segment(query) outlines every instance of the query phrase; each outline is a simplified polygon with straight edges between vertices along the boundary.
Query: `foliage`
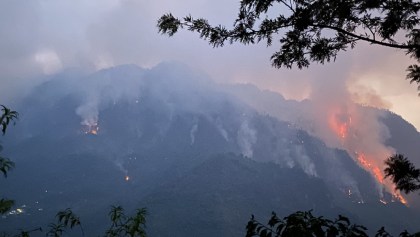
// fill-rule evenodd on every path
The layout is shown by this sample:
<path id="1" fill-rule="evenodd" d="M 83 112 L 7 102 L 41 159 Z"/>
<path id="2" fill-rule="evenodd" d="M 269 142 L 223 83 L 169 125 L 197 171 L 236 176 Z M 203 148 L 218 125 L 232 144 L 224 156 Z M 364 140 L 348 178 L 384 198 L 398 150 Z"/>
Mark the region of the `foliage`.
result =
<path id="1" fill-rule="evenodd" d="M 392 181 L 396 186 L 397 190 L 403 191 L 407 194 L 415 191 L 420 190 L 420 169 L 416 169 L 414 165 L 403 155 L 399 154 L 395 154 L 387 159 L 385 163 L 387 167 L 384 171 L 385 173 L 385 177 L 390 177 Z"/>
<path id="2" fill-rule="evenodd" d="M 65 230 L 67 228 L 73 229 L 74 227 L 79 226 L 81 230 L 82 236 L 84 236 L 84 231 L 80 221 L 80 218 L 74 214 L 70 208 L 58 212 L 56 216 L 57 220 L 57 223 L 53 223 L 49 224 L 50 230 L 47 234 L 47 236 L 56 237 L 58 237 L 62 235 L 62 234 Z"/>
<path id="3" fill-rule="evenodd" d="M 12 110 L 8 108 L 3 105 L 0 105 L 2 113 L 0 117 L 0 125 L 2 134 L 5 135 L 7 128 L 11 121 L 15 123 L 18 118 L 19 114 L 15 111 Z M 2 172 L 5 177 L 7 177 L 7 173 L 14 167 L 14 164 L 10 159 L 0 156 L 0 172 Z M 2 151 L 2 147 L 0 144 L 0 152 Z"/>
<path id="4" fill-rule="evenodd" d="M 302 212 L 301 210 L 281 219 L 277 217 L 276 213 L 272 212 L 272 216 L 266 225 L 259 222 L 252 216 L 246 227 L 247 232 L 246 237 L 260 236 L 261 237 L 307 237 L 311 236 L 322 237 L 368 237 L 367 230 L 364 226 L 353 224 L 352 225 L 349 219 L 343 216 L 339 215 L 339 217 L 333 221 L 322 217 L 317 217 L 313 215 L 311 211 Z M 383 227 L 376 233 L 375 237 L 389 237 L 391 236 Z M 420 235 L 420 233 L 412 235 L 405 231 L 399 235 L 407 237 Z"/>
<path id="5" fill-rule="evenodd" d="M 27 230 L 29 231 L 19 230 L 21 231 L 17 234 L 12 237 L 30 237 L 30 233 L 41 231 L 43 230 L 40 228 L 35 228 L 37 229 Z M 0 236 L 3 237 L 7 237 L 8 235 L 4 233 L 0 233 Z"/>
<path id="6" fill-rule="evenodd" d="M 0 157 L 0 172 L 4 174 L 3 175 L 6 179 L 7 177 L 7 173 L 15 166 L 14 162 L 9 159 L 4 157 Z M 1 148 L 0 150 L 1 152 Z"/>
<path id="7" fill-rule="evenodd" d="M 126 236 L 133 237 L 146 237 L 145 227 L 146 221 L 145 217 L 147 214 L 146 208 L 137 209 L 136 214 L 132 217 L 127 217 L 124 213 L 124 209 L 120 206 L 112 206 L 110 213 L 109 211 L 109 216 L 111 219 L 111 226 L 106 232 L 105 236 L 108 237 Z"/>
<path id="8" fill-rule="evenodd" d="M 0 123 L 1 131 L 3 134 L 4 135 L 10 122 L 13 122 L 15 125 L 16 120 L 18 119 L 19 115 L 17 112 L 12 110 L 8 108 L 3 105 L 0 105 L 0 106 L 2 113 L 1 117 L 0 118 Z"/>
<path id="9" fill-rule="evenodd" d="M 0 105 L 2 113 L 0 117 L 0 125 L 2 134 L 5 135 L 6 131 L 7 128 L 10 122 L 15 122 L 18 118 L 19 114 L 15 111 L 13 111 L 3 105 Z M 15 166 L 14 162 L 9 159 L 5 157 L 0 156 L 0 172 L 4 174 L 3 175 L 6 179 L 7 177 L 7 173 Z M 14 204 L 13 200 L 4 199 L 0 199 L 0 214 L 3 214 L 9 211 Z M 2 151 L 2 147 L 0 144 L 0 152 Z"/>
<path id="10" fill-rule="evenodd" d="M 145 225 L 147 212 L 145 208 L 137 209 L 134 216 L 128 216 L 124 213 L 124 209 L 120 206 L 112 206 L 109 215 L 111 221 L 111 225 L 108 230 L 105 231 L 104 237 L 146 237 L 146 227 Z M 48 237 L 60 237 L 69 229 L 79 227 L 81 231 L 81 236 L 85 236 L 84 230 L 79 217 L 69 208 L 58 212 L 56 216 L 57 222 L 48 224 L 46 235 Z M 41 228 L 37 228 L 29 231 L 22 231 L 15 237 L 29 237 L 31 232 L 41 232 L 44 230 Z M 9 235 L 2 234 L 4 237 Z"/>
<path id="11" fill-rule="evenodd" d="M 354 47 L 358 41 L 362 41 L 377 45 L 404 50 L 408 55 L 420 63 L 420 40 L 419 19 L 420 2 L 411 0 L 385 0 L 381 1 L 375 0 L 364 1 L 360 0 L 241 0 L 238 14 L 232 29 L 228 29 L 223 25 L 213 26 L 205 19 L 201 18 L 196 19 L 191 16 L 187 16 L 181 19 L 175 17 L 170 13 L 161 16 L 157 25 L 160 33 L 172 36 L 181 28 L 199 33 L 201 38 L 208 41 L 213 47 L 222 47 L 226 42 L 231 43 L 253 44 L 266 41 L 267 46 L 271 46 L 275 37 L 279 37 L 280 49 L 271 56 L 272 65 L 277 68 L 285 67 L 290 69 L 295 64 L 299 69 L 309 66 L 311 62 L 325 63 L 335 59 L 338 53 Z M 407 79 L 420 85 L 420 67 L 416 65 L 409 65 Z M 274 17 L 270 17 L 273 11 L 277 12 Z"/>
<path id="12" fill-rule="evenodd" d="M 0 214 L 3 214 L 8 212 L 14 204 L 14 201 L 13 200 L 3 199 L 4 198 L 0 199 Z"/>

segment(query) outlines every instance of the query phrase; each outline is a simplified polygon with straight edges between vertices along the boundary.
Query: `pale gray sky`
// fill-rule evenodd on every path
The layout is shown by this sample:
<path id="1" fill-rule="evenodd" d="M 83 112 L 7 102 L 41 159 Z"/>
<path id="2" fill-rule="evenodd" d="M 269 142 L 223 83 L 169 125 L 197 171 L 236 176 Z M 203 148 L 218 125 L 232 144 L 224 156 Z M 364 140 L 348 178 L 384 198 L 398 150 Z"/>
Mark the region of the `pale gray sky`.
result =
<path id="1" fill-rule="evenodd" d="M 85 67 L 93 70 L 120 64 L 133 63 L 146 67 L 150 67 L 162 61 L 179 61 L 205 72 L 218 82 L 232 83 L 237 82 L 247 82 L 255 84 L 261 88 L 268 89 L 282 93 L 288 98 L 301 99 L 318 94 L 323 94 L 339 96 L 342 91 L 348 89 L 353 93 L 352 98 L 365 104 L 388 108 L 401 115 L 420 129 L 420 99 L 417 95 L 416 85 L 410 85 L 405 79 L 405 69 L 411 60 L 403 52 L 366 45 L 358 45 L 355 50 L 340 54 L 336 62 L 324 66 L 314 65 L 309 70 L 279 70 L 271 68 L 269 58 L 276 48 L 276 43 L 269 49 L 264 44 L 249 46 L 235 45 L 214 49 L 191 32 L 181 32 L 172 38 L 159 35 L 156 26 L 157 19 L 164 13 L 170 12 L 180 17 L 190 13 L 194 16 L 207 17 L 211 23 L 231 25 L 236 14 L 239 1 L 207 0 L 186 0 L 182 1 L 164 0 L 31 0 L 2 0 L 0 6 L 0 102 L 5 103 L 15 96 L 19 96 L 42 80 L 42 75 L 55 73 L 69 67 Z"/>

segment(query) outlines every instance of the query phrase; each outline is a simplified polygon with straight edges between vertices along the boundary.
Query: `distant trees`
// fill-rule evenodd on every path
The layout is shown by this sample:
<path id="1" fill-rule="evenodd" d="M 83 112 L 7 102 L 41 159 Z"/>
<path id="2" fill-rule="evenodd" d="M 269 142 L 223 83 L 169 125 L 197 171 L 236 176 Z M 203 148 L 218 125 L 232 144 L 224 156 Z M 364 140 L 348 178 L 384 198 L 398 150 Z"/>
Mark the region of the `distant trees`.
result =
<path id="1" fill-rule="evenodd" d="M 172 36 L 181 28 L 196 32 L 213 47 L 222 47 L 226 43 L 256 44 L 262 41 L 266 41 L 267 46 L 271 46 L 276 39 L 280 45 L 280 49 L 271 56 L 272 65 L 277 68 L 283 67 L 290 68 L 294 65 L 300 69 L 309 66 L 311 62 L 325 63 L 335 59 L 338 53 L 355 47 L 356 43 L 361 41 L 376 45 L 398 49 L 403 51 L 418 62 L 420 62 L 420 39 L 419 18 L 420 5 L 419 1 L 407 0 L 396 1 L 391 0 L 255 0 L 241 0 L 238 14 L 231 30 L 222 25 L 212 26 L 203 18 L 196 19 L 191 16 L 180 18 L 175 17 L 170 13 L 161 16 L 157 24 L 159 32 Z M 420 84 L 420 65 L 409 65 L 407 77 L 410 81 Z"/>

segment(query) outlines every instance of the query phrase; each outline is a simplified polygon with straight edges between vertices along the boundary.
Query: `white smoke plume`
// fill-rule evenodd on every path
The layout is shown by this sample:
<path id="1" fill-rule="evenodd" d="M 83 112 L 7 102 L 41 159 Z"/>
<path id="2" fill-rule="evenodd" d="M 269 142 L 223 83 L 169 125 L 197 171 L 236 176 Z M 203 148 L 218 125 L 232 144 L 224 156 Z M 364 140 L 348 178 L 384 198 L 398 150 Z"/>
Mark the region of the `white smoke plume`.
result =
<path id="1" fill-rule="evenodd" d="M 194 123 L 190 131 L 190 132 L 191 143 L 189 144 L 193 145 L 195 142 L 195 135 L 198 130 L 198 121 L 196 117 L 193 122 L 194 122 Z"/>
<path id="2" fill-rule="evenodd" d="M 90 127 L 98 125 L 100 112 L 101 110 L 118 103 L 125 102 L 137 103 L 141 102 L 140 93 L 142 80 L 142 76 L 138 67 L 134 65 L 125 65 L 121 67 L 113 70 L 124 72 L 121 76 L 115 73 L 111 73 L 110 69 L 99 71 L 91 76 L 78 81 L 80 84 L 80 90 L 84 96 L 82 104 L 76 108 L 76 114 L 81 117 L 81 125 Z"/>
<path id="3" fill-rule="evenodd" d="M 76 114 L 80 116 L 82 118 L 81 125 L 87 126 L 90 127 L 97 125 L 98 121 L 99 113 L 99 103 L 98 98 L 93 97 L 90 99 L 85 103 L 80 106 L 76 109 Z"/>
<path id="4" fill-rule="evenodd" d="M 241 149 L 243 155 L 247 157 L 252 157 L 253 155 L 253 145 L 256 143 L 257 139 L 257 133 L 255 129 L 251 128 L 248 121 L 244 120 L 241 125 L 239 131 L 238 129 L 237 138 L 237 142 L 239 146 Z"/>
<path id="5" fill-rule="evenodd" d="M 220 134 L 221 134 L 225 141 L 229 141 L 229 137 L 228 133 L 225 129 L 220 118 L 218 117 L 214 122 L 214 123 Z"/>
<path id="6" fill-rule="evenodd" d="M 299 145 L 294 147 L 295 151 L 295 159 L 296 161 L 300 166 L 306 174 L 317 177 L 318 175 L 316 171 L 315 164 L 311 161 L 310 157 L 309 157 L 305 154 L 304 149 L 301 145 Z"/>

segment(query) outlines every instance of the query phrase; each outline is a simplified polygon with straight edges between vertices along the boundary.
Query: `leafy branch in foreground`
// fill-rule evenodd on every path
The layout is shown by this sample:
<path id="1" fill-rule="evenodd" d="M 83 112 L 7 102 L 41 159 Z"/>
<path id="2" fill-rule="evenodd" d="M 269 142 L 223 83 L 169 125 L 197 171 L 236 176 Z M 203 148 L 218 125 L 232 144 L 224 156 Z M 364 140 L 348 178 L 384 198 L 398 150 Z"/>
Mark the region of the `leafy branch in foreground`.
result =
<path id="1" fill-rule="evenodd" d="M 415 191 L 420 190 L 420 169 L 415 168 L 415 166 L 403 155 L 399 154 L 395 154 L 387 159 L 385 162 L 386 166 L 387 166 L 384 171 L 385 173 L 385 177 L 390 177 L 392 181 L 396 186 L 397 190 L 403 191 L 407 194 Z"/>
<path id="2" fill-rule="evenodd" d="M 3 157 L 0 156 L 0 172 L 4 174 L 2 175 L 6 178 L 7 178 L 7 174 L 10 170 L 14 168 L 15 165 L 14 162 L 7 158 Z M 1 152 L 1 148 L 0 146 L 0 150 Z"/>
<path id="3" fill-rule="evenodd" d="M 133 237 L 147 237 L 145 230 L 146 226 L 146 220 L 145 216 L 147 215 L 147 211 L 145 208 L 137 209 L 136 214 L 132 217 L 127 217 L 124 213 L 124 209 L 120 206 L 112 206 L 110 213 L 109 211 L 109 216 L 111 219 L 111 226 L 106 232 L 105 236 L 108 237 L 126 236 Z"/>
<path id="4" fill-rule="evenodd" d="M 173 36 L 180 28 L 199 33 L 200 37 L 214 47 L 222 47 L 226 43 L 254 44 L 266 41 L 267 46 L 271 46 L 276 37 L 280 45 L 280 49 L 271 56 L 272 65 L 277 68 L 285 67 L 290 69 L 295 64 L 299 69 L 310 66 L 310 62 L 326 63 L 336 59 L 338 53 L 354 47 L 357 42 L 365 42 L 376 45 L 402 50 L 413 59 L 420 63 L 420 40 L 419 17 L 420 5 L 419 1 L 407 0 L 396 1 L 392 0 L 374 1 L 354 0 L 241 0 L 239 12 L 231 30 L 221 25 L 213 26 L 204 18 L 195 19 L 191 16 L 178 18 L 169 13 L 160 17 L 157 24 L 160 33 Z M 411 64 L 407 69 L 407 79 L 420 85 L 420 66 Z"/>
<path id="5" fill-rule="evenodd" d="M 135 215 L 131 216 L 127 216 L 124 212 L 124 209 L 120 206 L 112 206 L 109 215 L 111 222 L 110 228 L 106 230 L 104 234 L 105 237 L 147 237 L 146 230 L 146 219 L 147 211 L 145 208 L 137 209 Z M 57 222 L 48 224 L 46 235 L 48 237 L 61 237 L 67 230 L 79 227 L 81 231 L 81 236 L 85 236 L 85 232 L 79 217 L 69 208 L 58 212 L 56 216 Z M 13 237 L 29 237 L 31 232 L 42 232 L 43 228 L 37 228 L 29 231 L 22 231 Z M 1 237 L 9 236 L 4 233 L 0 233 Z"/>
<path id="6" fill-rule="evenodd" d="M 12 110 L 8 108 L 3 105 L 0 105 L 1 111 L 2 111 L 2 115 L 0 117 L 0 123 L 1 131 L 2 135 L 5 135 L 7 127 L 8 127 L 9 123 L 13 121 L 14 123 L 18 118 L 19 114 L 15 111 Z M 0 171 L 6 179 L 9 171 L 14 168 L 15 165 L 14 162 L 7 158 L 0 155 Z M 3 214 L 8 212 L 14 204 L 14 200 L 2 199 L 4 198 L 0 199 L 0 214 Z M 0 152 L 1 152 L 3 148 L 0 144 Z"/>
<path id="7" fill-rule="evenodd" d="M 247 232 L 246 237 L 252 237 L 256 236 L 265 237 L 305 237 L 309 236 L 324 237 L 368 237 L 367 230 L 364 226 L 353 224 L 352 225 L 349 219 L 343 216 L 339 215 L 339 217 L 333 221 L 322 217 L 317 217 L 313 215 L 311 211 L 298 211 L 282 219 L 278 218 L 274 211 L 270 219 L 266 225 L 259 222 L 252 216 L 246 227 Z M 383 227 L 376 233 L 375 237 L 392 237 Z M 406 230 L 399 235 L 402 237 L 420 236 L 420 232 L 411 236 Z"/>
<path id="8" fill-rule="evenodd" d="M 0 105 L 0 106 L 2 113 L 1 117 L 0 118 L 0 123 L 1 131 L 3 134 L 4 135 L 10 122 L 13 122 L 15 125 L 15 123 L 19 116 L 18 112 L 12 110 L 8 108 L 3 105 Z"/>
<path id="9" fill-rule="evenodd" d="M 111 210 L 108 214 L 111 220 L 111 225 L 109 229 L 105 233 L 105 237 L 121 237 L 125 236 L 130 237 L 146 237 L 145 225 L 147 212 L 145 208 L 137 209 L 135 216 L 129 216 L 125 215 L 124 210 L 121 206 L 112 206 Z M 80 218 L 73 213 L 71 209 L 68 208 L 63 211 L 58 212 L 56 216 L 57 218 L 57 223 L 53 223 L 49 225 L 50 230 L 47 234 L 47 236 L 56 237 L 60 237 L 64 232 L 68 228 L 72 229 L 79 225 L 81 232 L 82 236 L 85 236 L 83 227 L 80 221 Z"/>
<path id="10" fill-rule="evenodd" d="M 4 214 L 8 212 L 14 204 L 14 201 L 13 200 L 3 199 L 4 198 L 0 199 L 0 214 Z"/>

